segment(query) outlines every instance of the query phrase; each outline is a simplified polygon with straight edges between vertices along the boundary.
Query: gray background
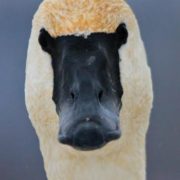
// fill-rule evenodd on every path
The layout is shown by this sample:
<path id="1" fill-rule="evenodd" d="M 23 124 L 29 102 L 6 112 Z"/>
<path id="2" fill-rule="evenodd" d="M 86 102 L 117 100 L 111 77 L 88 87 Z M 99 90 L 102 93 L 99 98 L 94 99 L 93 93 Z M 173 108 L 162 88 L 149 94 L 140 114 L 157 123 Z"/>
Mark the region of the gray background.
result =
<path id="1" fill-rule="evenodd" d="M 152 70 L 154 84 L 155 98 L 147 144 L 148 160 L 147 173 L 148 171 L 148 180 L 180 180 L 180 0 L 129 0 L 138 18 L 142 34 L 146 47 L 150 65 Z M 24 102 L 24 74 L 27 45 L 31 27 L 31 23 L 32 17 L 41 0 L 0 0 L 0 92 L 0 180 L 47 180 L 43 168 L 42 158 L 39 149 L 37 138 L 28 118 Z"/>

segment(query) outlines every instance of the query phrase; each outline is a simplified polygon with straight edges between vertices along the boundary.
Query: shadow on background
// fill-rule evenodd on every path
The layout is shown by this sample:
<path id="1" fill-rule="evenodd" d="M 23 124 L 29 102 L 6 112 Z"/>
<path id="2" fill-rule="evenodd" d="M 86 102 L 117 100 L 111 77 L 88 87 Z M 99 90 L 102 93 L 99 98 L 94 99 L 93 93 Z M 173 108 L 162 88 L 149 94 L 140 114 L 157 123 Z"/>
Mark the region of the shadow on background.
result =
<path id="1" fill-rule="evenodd" d="M 151 119 L 151 124 L 148 136 L 148 141 L 147 145 L 148 151 L 148 164 L 147 168 L 148 176 L 148 180 L 180 180 L 180 86 L 180 0 L 169 1 L 159 0 L 158 1 L 152 0 L 136 0 L 138 1 L 128 0 L 135 12 L 139 21 L 143 38 L 147 51 L 149 62 L 152 69 L 155 95 L 154 107 Z M 0 83 L 1 81 L 0 90 L 0 180 L 46 180 L 42 159 L 40 152 L 37 138 L 28 118 L 24 102 L 24 91 L 25 65 L 26 55 L 31 26 L 31 22 L 33 15 L 41 1 L 39 0 L 30 0 L 26 1 L 22 0 L 0 0 Z"/>

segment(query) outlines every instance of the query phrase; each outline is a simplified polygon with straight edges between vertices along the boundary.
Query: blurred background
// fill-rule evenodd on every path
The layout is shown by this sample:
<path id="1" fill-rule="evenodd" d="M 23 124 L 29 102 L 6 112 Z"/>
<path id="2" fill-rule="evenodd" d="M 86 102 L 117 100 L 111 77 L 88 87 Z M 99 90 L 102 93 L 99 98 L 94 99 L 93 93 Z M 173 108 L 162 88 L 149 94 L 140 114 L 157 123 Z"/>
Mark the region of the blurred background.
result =
<path id="1" fill-rule="evenodd" d="M 152 71 L 154 86 L 155 99 L 151 119 L 151 123 L 147 140 L 147 172 L 148 180 L 180 180 L 180 1 L 178 0 L 127 0 L 134 10 L 139 22 L 143 39 L 146 47 L 149 61 Z M 42 158 L 39 149 L 38 140 L 29 120 L 25 107 L 24 98 L 24 88 L 25 70 L 26 54 L 31 27 L 31 22 L 33 15 L 41 1 L 39 0 L 0 0 L 0 92 L 0 180 L 47 180 L 44 172 Z"/>

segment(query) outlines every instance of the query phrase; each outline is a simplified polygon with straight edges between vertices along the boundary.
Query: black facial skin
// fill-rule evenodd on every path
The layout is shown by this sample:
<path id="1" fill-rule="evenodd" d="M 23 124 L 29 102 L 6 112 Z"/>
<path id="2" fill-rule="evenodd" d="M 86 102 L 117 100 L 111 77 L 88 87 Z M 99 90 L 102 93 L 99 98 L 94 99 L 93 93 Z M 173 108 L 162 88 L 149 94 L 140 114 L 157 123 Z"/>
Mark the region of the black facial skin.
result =
<path id="1" fill-rule="evenodd" d="M 69 145 L 79 150 L 94 150 L 103 147 L 107 142 L 120 138 L 119 115 L 121 107 L 121 99 L 123 94 L 123 90 L 120 79 L 119 58 L 118 50 L 122 45 L 126 43 L 128 35 L 125 24 L 120 24 L 115 33 L 108 34 L 106 33 L 93 33 L 86 38 L 80 36 L 78 37 L 73 35 L 67 36 L 63 36 L 56 38 L 51 37 L 45 29 L 40 30 L 39 42 L 43 50 L 50 54 L 52 59 L 52 65 L 54 73 L 54 86 L 53 99 L 56 105 L 56 109 L 60 119 L 60 123 L 59 140 L 61 143 Z"/>

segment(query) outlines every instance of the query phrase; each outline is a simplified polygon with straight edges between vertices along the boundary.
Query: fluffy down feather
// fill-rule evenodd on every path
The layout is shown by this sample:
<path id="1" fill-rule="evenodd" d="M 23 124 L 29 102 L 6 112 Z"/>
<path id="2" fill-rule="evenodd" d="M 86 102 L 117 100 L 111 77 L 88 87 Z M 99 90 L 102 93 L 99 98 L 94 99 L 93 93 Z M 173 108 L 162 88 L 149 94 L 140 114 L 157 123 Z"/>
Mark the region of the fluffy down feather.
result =
<path id="1" fill-rule="evenodd" d="M 41 150 L 44 159 L 45 169 L 49 180 L 112 180 L 110 179 L 119 180 L 145 180 L 145 141 L 146 133 L 148 128 L 150 112 L 152 107 L 152 98 L 153 100 L 151 73 L 146 60 L 146 55 L 136 19 L 132 11 L 124 0 L 44 0 L 34 16 L 32 29 L 27 56 L 26 77 L 25 89 L 26 103 L 30 118 L 38 136 Z M 80 152 L 64 146 L 60 144 L 57 140 L 59 121 L 55 110 L 55 106 L 52 100 L 53 82 L 53 75 L 50 56 L 42 50 L 38 42 L 38 38 L 40 29 L 44 28 L 54 37 L 73 34 L 87 36 L 93 32 L 105 32 L 107 33 L 114 32 L 118 25 L 122 22 L 126 24 L 129 35 L 127 43 L 118 51 L 121 58 L 120 69 L 121 67 L 121 81 L 124 90 L 123 101 L 122 99 L 123 106 L 120 113 L 122 136 L 118 141 L 111 142 L 102 149 L 91 152 Z"/>

